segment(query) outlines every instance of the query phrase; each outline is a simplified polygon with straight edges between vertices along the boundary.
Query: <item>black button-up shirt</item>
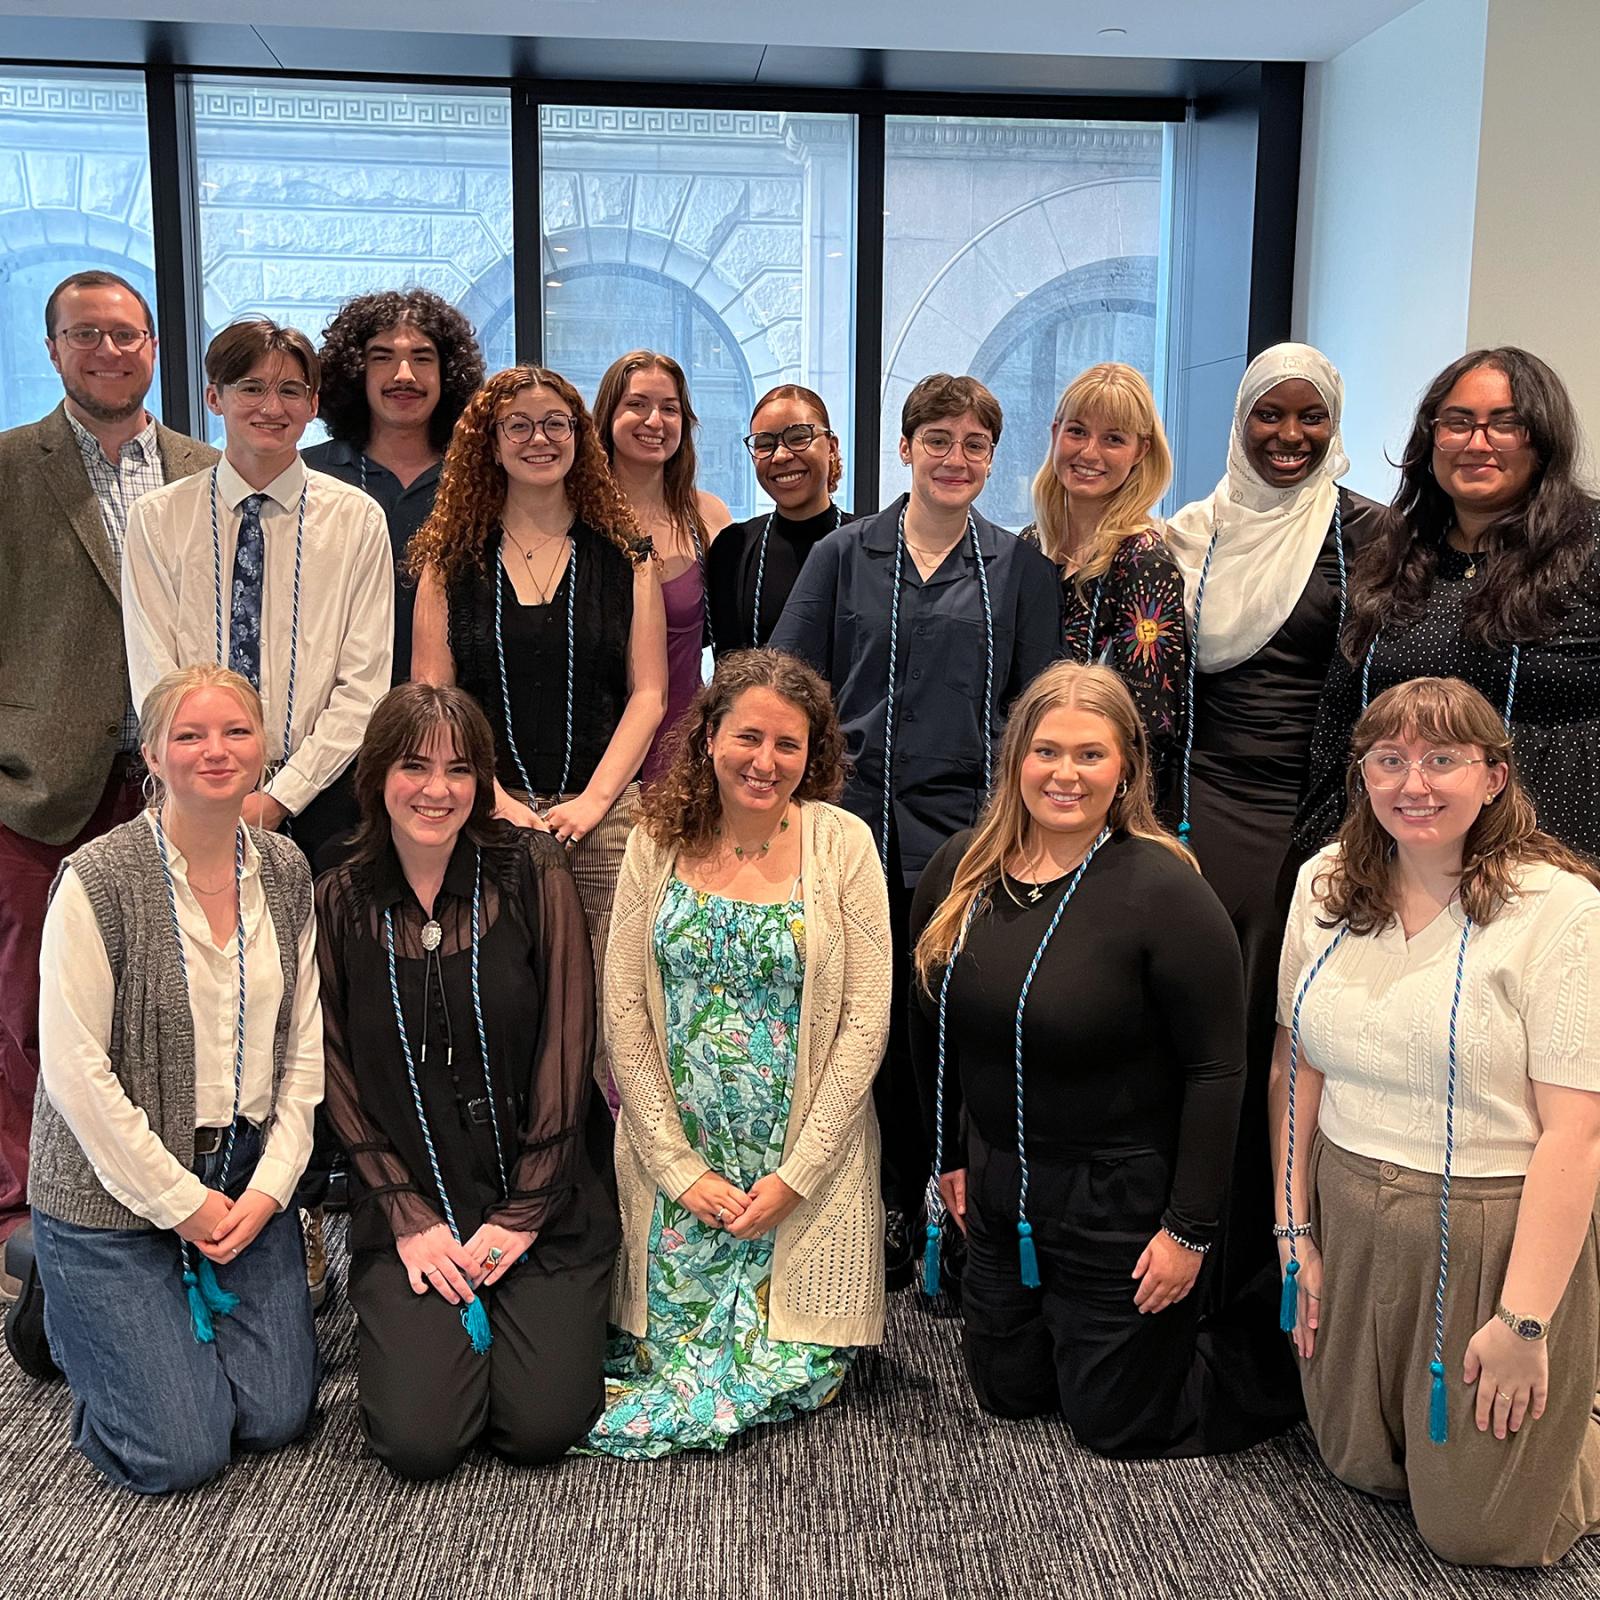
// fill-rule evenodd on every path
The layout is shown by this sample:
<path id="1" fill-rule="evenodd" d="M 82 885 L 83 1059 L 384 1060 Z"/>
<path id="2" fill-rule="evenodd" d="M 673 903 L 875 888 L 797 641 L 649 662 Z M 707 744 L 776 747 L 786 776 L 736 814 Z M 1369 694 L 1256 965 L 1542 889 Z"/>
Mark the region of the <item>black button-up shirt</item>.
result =
<path id="1" fill-rule="evenodd" d="M 902 564 L 896 673 L 892 819 L 904 881 L 911 887 L 938 847 L 958 830 L 972 825 L 984 799 L 983 700 L 985 673 L 984 611 L 971 539 L 965 537 L 926 582 L 907 551 Z M 886 509 L 827 535 L 806 560 L 770 643 L 807 660 L 831 682 L 852 768 L 841 802 L 880 834 L 887 702 L 891 591 L 902 497 Z M 1063 654 L 1062 584 L 1050 560 L 974 511 L 973 518 L 992 603 L 994 662 L 990 723 L 995 759 L 1010 704 L 1036 673 Z"/>
<path id="2" fill-rule="evenodd" d="M 395 474 L 344 441 L 331 440 L 302 452 L 307 466 L 362 489 L 379 503 L 385 514 L 396 565 L 394 622 L 395 630 L 392 685 L 408 681 L 411 673 L 414 583 L 402 569 L 407 547 L 432 511 L 439 480 L 440 464 L 429 466 L 408 486 L 403 486 Z"/>

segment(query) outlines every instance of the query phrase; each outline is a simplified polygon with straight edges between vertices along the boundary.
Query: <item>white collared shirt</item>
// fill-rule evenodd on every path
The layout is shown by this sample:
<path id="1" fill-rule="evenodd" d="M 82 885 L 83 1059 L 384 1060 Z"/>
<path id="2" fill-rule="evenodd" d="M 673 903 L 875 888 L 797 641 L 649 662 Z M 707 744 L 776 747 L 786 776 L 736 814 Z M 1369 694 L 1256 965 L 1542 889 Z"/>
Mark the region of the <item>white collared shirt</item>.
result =
<path id="1" fill-rule="evenodd" d="M 206 1186 L 164 1146 L 144 1111 L 133 1103 L 112 1071 L 108 1055 L 115 1004 L 114 980 L 95 914 L 80 880 L 70 868 L 63 875 L 46 915 L 41 952 L 40 1077 L 46 1093 L 81 1146 L 105 1189 L 117 1201 L 163 1230 L 172 1228 L 195 1212 L 206 1198 Z M 187 882 L 187 862 L 167 838 L 195 1035 L 195 1126 L 227 1127 L 232 1110 L 238 985 L 237 932 L 220 948 L 214 944 L 206 914 Z M 318 971 L 315 956 L 315 917 L 309 915 L 299 940 L 295 997 L 274 1120 L 249 1185 L 270 1195 L 281 1207 L 288 1206 L 312 1150 L 313 1111 L 322 1098 L 324 1067 Z M 274 1034 L 284 991 L 280 949 L 260 877 L 260 856 L 247 832 L 241 896 L 245 928 L 246 1025 L 239 1114 L 260 1125 L 273 1109 L 272 1080 Z"/>
<path id="2" fill-rule="evenodd" d="M 268 763 L 281 763 L 266 792 L 295 815 L 339 776 L 358 749 L 373 707 L 390 686 L 394 603 L 393 561 L 383 511 L 370 497 L 330 476 L 307 470 L 299 457 L 265 489 L 261 514 L 265 553 L 261 672 Z M 242 501 L 254 491 L 225 458 L 219 465 L 143 496 L 131 507 L 127 524 L 122 589 L 130 681 L 137 706 L 163 674 L 177 667 L 217 661 L 218 563 L 212 535 L 211 491 L 216 482 L 218 544 L 220 548 L 222 659 L 226 663 L 229 644 L 232 577 Z M 292 720 L 287 757 L 283 745 L 294 613 L 295 547 L 301 488 L 307 493 Z"/>

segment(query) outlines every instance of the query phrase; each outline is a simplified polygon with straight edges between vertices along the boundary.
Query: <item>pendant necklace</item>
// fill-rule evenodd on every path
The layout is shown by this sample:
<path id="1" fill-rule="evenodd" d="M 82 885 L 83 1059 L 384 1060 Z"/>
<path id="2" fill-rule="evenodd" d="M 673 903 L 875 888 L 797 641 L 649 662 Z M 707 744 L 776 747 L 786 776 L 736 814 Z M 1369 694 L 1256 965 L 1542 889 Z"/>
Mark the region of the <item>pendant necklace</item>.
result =
<path id="1" fill-rule="evenodd" d="M 777 828 L 757 847 L 751 850 L 747 850 L 736 842 L 732 842 L 731 847 L 736 859 L 743 860 L 753 857 L 764 858 L 769 853 L 771 846 L 777 837 L 788 830 L 790 824 L 786 814 L 781 820 Z M 722 831 L 719 827 L 718 836 L 722 838 Z"/>
<path id="2" fill-rule="evenodd" d="M 432 952 L 438 948 L 442 940 L 442 929 L 440 923 L 436 920 L 431 918 L 425 922 L 420 935 L 420 941 L 425 951 Z"/>

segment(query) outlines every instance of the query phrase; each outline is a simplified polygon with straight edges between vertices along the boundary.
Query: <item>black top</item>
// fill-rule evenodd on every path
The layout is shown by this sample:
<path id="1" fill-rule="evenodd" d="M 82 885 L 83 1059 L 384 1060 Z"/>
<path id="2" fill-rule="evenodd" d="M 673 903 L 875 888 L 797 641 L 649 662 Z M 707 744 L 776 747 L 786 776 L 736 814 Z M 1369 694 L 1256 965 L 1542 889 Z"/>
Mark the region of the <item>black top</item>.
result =
<path id="1" fill-rule="evenodd" d="M 1237 939 L 1218 898 L 1194 869 L 1158 843 L 1117 835 L 1104 846 L 1086 872 L 1039 965 L 1024 1016 L 1025 1141 L 1028 1155 L 1069 1161 L 1154 1150 L 1174 1174 L 1163 1224 L 1185 1239 L 1207 1243 L 1215 1233 L 1230 1173 L 1244 1081 L 1243 974 Z M 1009 879 L 992 890 L 988 907 L 977 915 L 951 979 L 947 1016 L 943 1171 L 967 1165 L 957 1130 L 963 1108 L 984 1142 L 1005 1152 L 1017 1150 L 1013 1022 L 1023 981 L 1069 879 L 1047 885 L 1037 904 L 1026 900 L 1030 886 Z M 911 1054 L 925 1106 L 931 1108 L 937 1060 L 937 973 L 932 996 L 914 984 L 910 1021 Z M 910 934 L 917 939 L 946 894 L 971 835 L 963 831 L 938 850 L 917 887 Z"/>
<path id="2" fill-rule="evenodd" d="M 509 744 L 494 631 L 496 581 L 502 581 L 504 646 L 513 736 L 534 795 L 551 796 L 560 792 L 567 728 L 568 593 L 574 577 L 570 560 L 549 603 L 523 606 L 509 578 L 502 579 L 498 543 L 486 556 L 487 572 L 469 569 L 448 585 L 449 638 L 459 684 L 484 707 L 496 735 L 496 774 L 505 789 L 520 792 L 524 785 Z M 605 752 L 627 704 L 629 645 L 632 624 L 634 569 L 629 557 L 610 540 L 579 521 L 571 526 L 577 554 L 576 590 L 573 596 L 573 747 L 565 792 L 584 790 Z"/>
<path id="3" fill-rule="evenodd" d="M 1227 790 L 1232 802 L 1282 813 L 1285 825 L 1304 783 L 1312 734 L 1331 661 L 1336 660 L 1340 613 L 1340 565 L 1332 521 L 1302 595 L 1273 637 L 1257 653 L 1223 672 L 1197 674 L 1192 771 Z M 1338 489 L 1346 572 L 1363 545 L 1377 532 L 1387 509 L 1342 487 Z"/>
<path id="4" fill-rule="evenodd" d="M 1566 614 L 1547 638 L 1522 642 L 1511 720 L 1517 768 L 1534 800 L 1540 826 L 1572 848 L 1600 861 L 1600 547 L 1598 543 L 1586 567 L 1566 594 Z M 1370 674 L 1370 696 L 1420 675 L 1458 677 L 1475 686 L 1498 710 L 1505 707 L 1510 680 L 1511 650 L 1488 647 L 1462 632 L 1465 600 L 1485 582 L 1487 563 L 1442 544 L 1424 617 L 1411 627 L 1386 629 L 1378 638 Z M 1353 729 L 1362 709 L 1361 663 L 1350 664 L 1340 653 L 1330 671 L 1316 721 L 1307 786 L 1295 824 L 1293 848 L 1296 856 L 1305 859 L 1336 833 L 1345 811 L 1345 776 Z M 1600 508 L 1593 512 L 1596 533 L 1600 536 Z"/>
<path id="5" fill-rule="evenodd" d="M 409 485 L 403 486 L 395 474 L 344 441 L 331 440 L 302 452 L 306 465 L 361 489 L 377 501 L 385 514 L 396 567 L 395 614 L 395 641 L 391 685 L 409 681 L 411 673 L 414 591 L 415 585 L 403 566 L 408 545 L 432 511 L 439 480 L 440 462 L 428 467 Z"/>
<path id="6" fill-rule="evenodd" d="M 1108 665 L 1124 680 L 1140 712 L 1149 738 L 1157 794 L 1163 793 L 1182 751 L 1185 725 L 1188 645 L 1183 578 L 1158 532 L 1153 528 L 1121 540 L 1106 572 L 1080 588 L 1074 580 L 1064 580 L 1064 644 L 1069 659 Z M 1038 548 L 1040 543 L 1036 524 L 1029 524 L 1018 536 Z"/>
<path id="7" fill-rule="evenodd" d="M 972 538 L 964 537 L 925 583 L 908 551 L 903 559 L 898 621 L 893 766 L 892 822 L 906 885 L 913 885 L 936 849 L 954 832 L 973 823 L 984 799 L 983 704 L 986 666 L 984 611 Z M 809 661 L 831 683 L 852 769 L 840 802 L 880 834 L 892 587 L 899 519 L 908 499 L 904 495 L 884 510 L 837 530 L 819 542 L 803 569 L 770 642 Z M 995 761 L 1010 704 L 1037 673 L 1063 653 L 1062 589 L 1055 566 L 1034 548 L 975 512 L 973 520 L 988 582 L 993 624 L 993 703 L 990 722 Z"/>
<path id="8" fill-rule="evenodd" d="M 707 606 L 718 654 L 768 643 L 804 563 L 816 544 L 835 528 L 856 518 L 833 504 L 815 517 L 794 521 L 775 510 L 723 528 L 712 544 L 706 559 Z M 764 566 L 761 560 L 761 545 L 770 523 Z M 757 572 L 762 578 L 757 631 Z"/>
<path id="9" fill-rule="evenodd" d="M 397 1235 L 421 1231 L 446 1220 L 407 1077 L 390 987 L 382 913 L 392 908 L 401 1005 L 440 1170 L 463 1240 L 487 1220 L 590 1255 L 616 1244 L 608 1117 L 590 1088 L 595 1028 L 593 968 L 584 914 L 565 853 L 546 835 L 528 831 L 483 852 L 479 986 L 493 1071 L 488 1083 L 480 1055 L 471 988 L 471 917 L 476 851 L 465 835 L 457 842 L 433 909 L 443 934 L 435 956 L 428 956 L 420 940 L 426 918 L 391 846 L 376 864 L 343 866 L 321 876 L 316 891 L 328 1117 L 352 1160 L 352 1248 L 388 1249 Z M 487 1099 L 493 1093 L 508 1183 L 502 1183 Z"/>

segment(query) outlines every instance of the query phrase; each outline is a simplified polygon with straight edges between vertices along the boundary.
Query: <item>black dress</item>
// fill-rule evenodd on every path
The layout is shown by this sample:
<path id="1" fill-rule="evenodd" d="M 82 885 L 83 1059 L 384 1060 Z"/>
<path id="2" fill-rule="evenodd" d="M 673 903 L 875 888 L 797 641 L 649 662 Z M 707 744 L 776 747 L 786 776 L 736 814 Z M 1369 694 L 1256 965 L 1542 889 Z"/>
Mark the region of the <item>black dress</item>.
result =
<path id="1" fill-rule="evenodd" d="M 1004 1416 L 1062 1409 L 1081 1444 L 1115 1456 L 1185 1456 L 1239 1448 L 1275 1430 L 1275 1420 L 1253 1418 L 1232 1397 L 1239 1385 L 1227 1359 L 1199 1342 L 1200 1289 L 1162 1312 L 1141 1315 L 1135 1306 L 1134 1264 L 1159 1228 L 1201 1245 L 1218 1238 L 1243 1081 L 1243 992 L 1238 947 L 1215 895 L 1188 863 L 1159 843 L 1117 835 L 1102 848 L 1085 874 L 1040 962 L 1024 1018 L 1024 1140 L 1029 1172 L 1028 1216 L 1039 1256 L 1041 1289 L 1020 1284 L 1017 1224 L 1020 1175 L 1013 1038 L 1016 1005 L 1028 968 L 1066 890 L 1066 878 L 1047 885 L 1034 903 L 1028 885 L 1006 878 L 974 922 L 951 979 L 947 1013 L 943 1171 L 967 1168 L 968 1258 L 962 1281 L 967 1366 L 981 1404 Z M 962 832 L 937 852 L 917 887 L 911 930 L 918 937 L 943 899 L 971 837 Z M 932 995 L 917 985 L 911 1011 L 913 1061 L 929 1107 L 937 1062 L 937 982 Z"/>
<path id="2" fill-rule="evenodd" d="M 791 521 L 780 512 L 764 513 L 724 528 L 712 543 L 706 559 L 707 608 L 717 655 L 768 643 L 807 557 L 816 544 L 834 529 L 855 519 L 853 515 L 833 505 L 812 518 Z M 764 564 L 761 544 L 766 541 Z"/>
<path id="3" fill-rule="evenodd" d="M 1534 799 L 1540 826 L 1572 848 L 1600 862 L 1600 545 L 1566 596 L 1566 614 L 1547 638 L 1521 644 L 1511 715 L 1514 751 L 1519 774 Z M 1369 676 L 1372 698 L 1397 683 L 1421 676 L 1457 677 L 1473 685 L 1499 710 L 1505 707 L 1510 687 L 1511 652 L 1484 645 L 1462 632 L 1464 603 L 1485 580 L 1485 563 L 1445 544 L 1440 547 L 1426 615 L 1412 627 L 1385 630 L 1378 638 Z M 1307 789 L 1294 829 L 1293 848 L 1297 862 L 1307 859 L 1336 832 L 1344 817 L 1351 734 L 1362 709 L 1362 668 L 1338 656 L 1331 669 L 1316 724 Z"/>
<path id="4" fill-rule="evenodd" d="M 567 742 L 568 606 L 574 568 L 570 560 L 548 604 L 522 605 L 509 579 L 501 576 L 498 540 L 486 557 L 486 572 L 468 569 L 449 584 L 447 591 L 449 641 L 459 686 L 479 700 L 496 735 L 496 777 L 506 790 L 519 793 L 526 788 L 516 762 L 519 755 L 532 795 L 546 797 L 583 791 L 606 751 L 627 704 L 634 566 L 648 555 L 648 542 L 642 542 L 629 554 L 579 520 L 570 529 L 576 548 L 576 592 L 571 594 L 574 653 L 572 663 L 572 751 L 564 790 L 561 783 Z M 502 692 L 495 632 L 496 583 L 501 582 L 502 629 L 514 751 L 507 735 L 506 697 Z"/>
<path id="5" fill-rule="evenodd" d="M 450 1471 L 476 1441 L 516 1460 L 550 1460 L 582 1437 L 603 1405 L 602 1359 L 611 1270 L 619 1239 L 609 1118 L 591 1086 L 594 1034 L 593 976 L 586 924 L 565 853 L 545 834 L 504 830 L 509 840 L 482 851 L 478 990 L 493 1071 L 485 1073 L 473 1009 L 471 929 L 477 851 L 464 836 L 457 843 L 432 910 L 443 936 L 431 956 L 423 943 L 425 916 L 391 846 L 377 863 L 353 863 L 322 876 L 316 889 L 328 1115 L 351 1157 L 350 1294 L 359 1318 L 359 1389 L 364 1428 L 377 1453 L 403 1477 L 432 1477 Z M 531 1251 L 484 1295 L 495 1339 L 486 1357 L 475 1353 L 455 1310 L 438 1293 L 415 1294 L 395 1250 L 396 1239 L 444 1223 L 447 1201 L 463 1242 L 486 1223 L 536 1235 Z M 433 1152 L 418 1117 L 391 993 L 384 912 L 392 917 L 400 1002 Z"/>

